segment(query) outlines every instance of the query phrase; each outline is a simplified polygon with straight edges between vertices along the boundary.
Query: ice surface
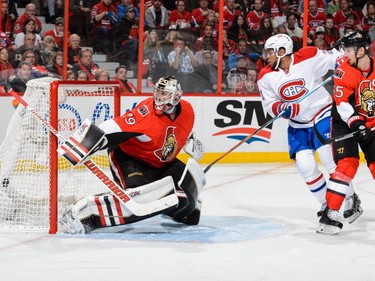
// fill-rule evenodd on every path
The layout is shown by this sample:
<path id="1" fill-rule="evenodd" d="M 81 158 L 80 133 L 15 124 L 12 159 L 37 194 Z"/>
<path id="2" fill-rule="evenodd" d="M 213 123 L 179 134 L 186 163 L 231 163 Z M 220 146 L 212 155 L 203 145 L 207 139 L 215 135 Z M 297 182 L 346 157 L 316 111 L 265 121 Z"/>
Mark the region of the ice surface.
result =
<path id="1" fill-rule="evenodd" d="M 0 281 L 39 280 L 74 281 L 118 280 L 131 281 L 167 281 L 171 280 L 186 281 L 286 280 L 290 281 L 321 280 L 359 281 L 375 279 L 375 184 L 366 166 L 362 163 L 355 181 L 355 188 L 360 197 L 364 211 L 363 215 L 353 224 L 346 224 L 338 236 L 328 236 L 315 233 L 318 223 L 316 212 L 320 206 L 310 194 L 293 164 L 280 163 L 276 164 L 214 165 L 207 174 L 207 185 L 202 193 L 203 205 L 201 225 L 195 227 L 179 225 L 160 217 L 129 226 L 120 233 L 97 233 L 89 235 L 8 234 L 0 233 Z"/>

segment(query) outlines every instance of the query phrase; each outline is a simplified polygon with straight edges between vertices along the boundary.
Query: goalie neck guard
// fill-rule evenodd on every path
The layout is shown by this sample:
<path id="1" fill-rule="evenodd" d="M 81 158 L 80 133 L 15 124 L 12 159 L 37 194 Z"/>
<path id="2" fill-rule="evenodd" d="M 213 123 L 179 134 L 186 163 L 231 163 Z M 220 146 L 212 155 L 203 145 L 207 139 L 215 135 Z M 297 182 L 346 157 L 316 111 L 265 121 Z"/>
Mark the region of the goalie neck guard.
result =
<path id="1" fill-rule="evenodd" d="M 176 78 L 172 76 L 165 77 L 161 77 L 155 85 L 153 93 L 154 103 L 156 114 L 160 114 L 167 113 L 167 114 L 172 113 L 175 107 L 179 102 L 183 94 L 181 87 Z"/>

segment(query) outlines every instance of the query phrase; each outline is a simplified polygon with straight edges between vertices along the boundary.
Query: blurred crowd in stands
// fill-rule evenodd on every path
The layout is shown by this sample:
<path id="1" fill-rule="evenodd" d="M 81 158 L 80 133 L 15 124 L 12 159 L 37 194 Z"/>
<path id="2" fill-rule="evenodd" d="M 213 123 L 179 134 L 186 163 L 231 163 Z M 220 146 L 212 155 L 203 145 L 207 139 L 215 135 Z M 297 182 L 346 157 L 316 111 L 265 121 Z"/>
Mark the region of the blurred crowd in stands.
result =
<path id="1" fill-rule="evenodd" d="M 375 0 L 366 1 L 342 0 L 308 0 L 308 26 L 304 27 L 303 0 L 224 0 L 221 7 L 219 0 L 145 0 L 143 55 L 143 62 L 138 62 L 140 23 L 140 0 L 69 0 L 69 34 L 64 34 L 64 0 L 22 0 L 14 1 L 2 0 L 0 44 L 0 55 L 1 81 L 9 83 L 16 91 L 24 91 L 28 80 L 45 76 L 63 78 L 63 41 L 68 40 L 68 60 L 67 79 L 76 80 L 114 80 L 119 82 L 124 93 L 137 93 L 136 87 L 128 81 L 128 70 L 137 73 L 139 67 L 146 87 L 151 87 L 161 76 L 168 75 L 176 76 L 185 92 L 216 93 L 218 88 L 218 75 L 222 78 L 221 88 L 223 93 L 258 93 L 257 74 L 267 64 L 263 47 L 265 41 L 274 34 L 283 33 L 290 35 L 294 42 L 294 52 L 302 47 L 303 29 L 308 28 L 308 45 L 327 50 L 337 47 L 341 38 L 350 31 L 357 30 L 368 31 L 373 42 L 375 38 Z M 120 66 L 115 69 L 115 77 L 110 77 L 109 70 L 100 68 L 93 60 L 93 54 L 105 54 L 108 61 L 119 62 Z M 45 31 L 40 19 L 45 16 L 45 22 L 54 24 L 54 29 Z M 223 8 L 224 20 L 224 30 L 219 30 L 219 10 Z M 222 60 L 222 72 L 218 74 L 218 64 Z M 372 43 L 369 53 L 374 55 L 375 47 Z M 222 54 L 217 53 L 221 43 L 223 48 Z M 24 14 L 18 14 L 18 8 L 23 8 Z M 217 39 L 222 31 L 222 43 Z"/>

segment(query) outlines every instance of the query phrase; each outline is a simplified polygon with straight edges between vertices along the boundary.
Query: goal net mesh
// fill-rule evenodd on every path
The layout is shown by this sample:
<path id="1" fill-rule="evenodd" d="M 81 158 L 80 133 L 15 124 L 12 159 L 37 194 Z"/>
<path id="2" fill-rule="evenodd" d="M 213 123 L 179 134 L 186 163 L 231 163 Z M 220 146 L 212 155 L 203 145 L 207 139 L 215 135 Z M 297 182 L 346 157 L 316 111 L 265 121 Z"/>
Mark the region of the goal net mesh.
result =
<path id="1" fill-rule="evenodd" d="M 108 191 L 99 180 L 88 171 L 82 164 L 74 167 L 60 156 L 56 159 L 51 156 L 50 148 L 51 144 L 50 133 L 33 115 L 20 104 L 10 120 L 4 141 L 0 146 L 0 231 L 12 230 L 25 231 L 47 231 L 50 227 L 50 198 L 51 187 L 51 161 L 58 161 L 58 218 L 67 207 L 82 197 Z M 87 118 L 97 124 L 114 117 L 115 95 L 116 85 L 102 84 L 72 84 L 53 82 L 58 84 L 57 88 L 58 96 L 58 125 L 56 129 L 65 138 L 71 135 L 82 123 Z M 28 104 L 41 116 L 49 123 L 52 109 L 50 101 L 51 89 L 51 84 L 55 79 L 49 78 L 33 79 L 27 83 L 27 89 L 23 97 Z M 90 158 L 95 162 L 110 176 L 109 165 L 106 151 L 100 151 Z"/>

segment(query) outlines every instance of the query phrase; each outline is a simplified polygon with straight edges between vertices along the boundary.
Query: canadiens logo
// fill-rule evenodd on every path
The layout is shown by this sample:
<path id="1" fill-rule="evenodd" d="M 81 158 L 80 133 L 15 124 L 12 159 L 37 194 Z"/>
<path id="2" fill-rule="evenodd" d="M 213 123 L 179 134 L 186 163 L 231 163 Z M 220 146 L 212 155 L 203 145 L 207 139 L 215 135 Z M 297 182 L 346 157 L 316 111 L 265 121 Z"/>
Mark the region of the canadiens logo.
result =
<path id="1" fill-rule="evenodd" d="M 367 80 L 368 81 L 362 81 L 362 82 L 359 87 L 360 93 L 360 99 L 359 104 L 360 102 L 360 108 L 357 110 L 361 113 L 369 117 L 373 117 L 375 112 L 375 89 L 373 89 L 371 81 Z"/>
<path id="2" fill-rule="evenodd" d="M 293 101 L 298 99 L 307 93 L 308 91 L 305 86 L 305 82 L 304 79 L 298 79 L 296 80 L 288 81 L 281 86 L 279 92 L 282 99 L 286 101 Z"/>
<path id="3" fill-rule="evenodd" d="M 166 135 L 164 143 L 162 148 L 158 150 L 155 151 L 155 155 L 162 161 L 164 162 L 169 161 L 174 158 L 175 155 L 177 150 L 178 145 L 175 137 L 174 132 L 175 127 L 168 127 L 166 131 Z"/>
<path id="4" fill-rule="evenodd" d="M 336 69 L 334 73 L 335 78 L 337 78 L 341 79 L 343 76 L 345 72 L 340 69 Z"/>

